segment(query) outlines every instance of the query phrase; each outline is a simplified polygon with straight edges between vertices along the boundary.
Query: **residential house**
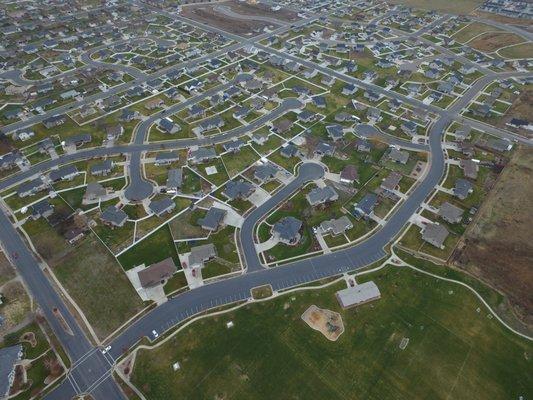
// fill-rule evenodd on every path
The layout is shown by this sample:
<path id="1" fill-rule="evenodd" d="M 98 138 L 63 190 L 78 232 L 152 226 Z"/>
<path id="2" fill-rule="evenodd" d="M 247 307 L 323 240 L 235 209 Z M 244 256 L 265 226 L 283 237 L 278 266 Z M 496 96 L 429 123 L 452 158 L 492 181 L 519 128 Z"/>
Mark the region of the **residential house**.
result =
<path id="1" fill-rule="evenodd" d="M 467 198 L 469 194 L 473 192 L 473 184 L 467 180 L 465 179 L 460 178 L 455 181 L 453 192 L 454 196 L 462 200 L 466 199 Z"/>
<path id="2" fill-rule="evenodd" d="M 204 229 L 210 231 L 217 231 L 222 224 L 227 212 L 226 210 L 215 207 L 211 207 L 207 212 L 204 217 L 197 220 L 197 224 L 201 226 Z"/>
<path id="3" fill-rule="evenodd" d="M 126 213 L 122 210 L 115 206 L 108 206 L 102 213 L 100 218 L 104 224 L 114 227 L 123 227 L 126 222 L 128 217 Z"/>
<path id="4" fill-rule="evenodd" d="M 461 222 L 464 212 L 462 209 L 448 202 L 444 202 L 439 208 L 438 215 L 444 220 L 449 223 L 455 224 Z"/>
<path id="5" fill-rule="evenodd" d="M 179 153 L 171 151 L 172 152 L 161 152 L 156 154 L 156 156 L 154 164 L 158 166 L 164 165 L 168 165 L 174 162 L 179 161 L 180 157 Z"/>
<path id="6" fill-rule="evenodd" d="M 437 223 L 430 223 L 425 226 L 422 232 L 422 240 L 426 242 L 431 244 L 436 247 L 442 249 L 444 248 L 444 243 L 449 234 L 448 230 L 444 226 Z"/>
<path id="7" fill-rule="evenodd" d="M 360 182 L 359 181 L 357 166 L 349 164 L 351 165 L 346 165 L 343 169 L 340 174 L 340 182 L 343 183 L 352 185 L 356 182 Z"/>
<path id="8" fill-rule="evenodd" d="M 222 193 L 228 200 L 247 199 L 255 190 L 255 186 L 247 181 L 241 180 L 237 180 L 235 181 L 229 181 L 226 185 L 224 190 Z"/>
<path id="9" fill-rule="evenodd" d="M 326 130 L 328 134 L 329 137 L 335 142 L 344 138 L 344 130 L 343 126 L 337 124 L 333 125 L 332 125 L 326 126 Z"/>
<path id="10" fill-rule="evenodd" d="M 114 165 L 113 161 L 109 159 L 107 159 L 101 163 L 91 166 L 90 171 L 91 175 L 96 176 L 107 176 L 110 172 L 111 174 Z"/>
<path id="11" fill-rule="evenodd" d="M 307 201 L 311 206 L 315 206 L 330 202 L 336 201 L 339 197 L 338 194 L 333 187 L 329 186 L 323 187 L 318 187 L 311 190 L 306 196 Z"/>
<path id="12" fill-rule="evenodd" d="M 353 228 L 353 224 L 348 217 L 344 215 L 336 219 L 332 219 L 325 221 L 320 224 L 320 231 L 324 234 L 331 233 L 334 237 L 340 234 L 344 234 L 344 232 Z"/>
<path id="13" fill-rule="evenodd" d="M 79 174 L 79 172 L 76 166 L 74 165 L 69 165 L 61 167 L 59 169 L 51 171 L 49 174 L 49 179 L 53 182 L 63 181 L 67 181 L 71 180 Z"/>
<path id="14" fill-rule="evenodd" d="M 300 242 L 301 236 L 300 231 L 302 227 L 302 222 L 299 220 L 291 216 L 283 218 L 274 224 L 272 228 L 272 234 L 282 243 L 291 246 L 295 246 Z"/>
<path id="15" fill-rule="evenodd" d="M 172 257 L 169 257 L 161 261 L 153 264 L 137 272 L 140 284 L 144 288 L 149 288 L 164 284 L 165 281 L 172 277 L 177 270 L 176 266 Z"/>
<path id="16" fill-rule="evenodd" d="M 217 158 L 216 150 L 212 147 L 201 147 L 195 150 L 191 150 L 189 153 L 189 162 L 192 164 L 200 164 Z"/>
<path id="17" fill-rule="evenodd" d="M 172 192 L 177 192 L 181 187 L 183 183 L 183 176 L 182 169 L 180 168 L 169 169 L 167 176 L 166 185 L 166 190 Z"/>
<path id="18" fill-rule="evenodd" d="M 374 193 L 368 193 L 354 206 L 354 214 L 357 219 L 364 218 L 369 218 L 372 216 L 375 206 L 377 205 L 378 199 L 377 195 Z"/>
<path id="19" fill-rule="evenodd" d="M 164 197 L 158 200 L 152 200 L 149 205 L 149 209 L 151 212 L 159 217 L 161 217 L 165 214 L 172 212 L 176 206 L 175 202 L 169 197 Z"/>

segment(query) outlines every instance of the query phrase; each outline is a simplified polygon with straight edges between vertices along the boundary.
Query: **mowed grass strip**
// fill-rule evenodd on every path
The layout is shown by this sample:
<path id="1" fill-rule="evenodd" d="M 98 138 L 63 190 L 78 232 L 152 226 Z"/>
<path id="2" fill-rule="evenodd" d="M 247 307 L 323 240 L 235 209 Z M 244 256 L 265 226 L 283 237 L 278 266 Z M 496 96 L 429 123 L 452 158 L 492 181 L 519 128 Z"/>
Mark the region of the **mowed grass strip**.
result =
<path id="1" fill-rule="evenodd" d="M 307 398 L 318 399 L 505 399 L 531 396 L 532 381 L 530 357 L 533 346 L 505 329 L 496 320 L 488 318 L 487 311 L 467 289 L 405 269 L 388 268 L 360 279 L 373 279 L 383 293 L 381 300 L 347 311 L 341 310 L 333 294 L 344 286 L 339 284 L 318 291 L 294 293 L 272 301 L 246 306 L 234 312 L 196 322 L 156 349 L 138 351 L 132 381 L 150 400 L 169 399 L 303 399 Z M 312 304 L 341 313 L 346 330 L 337 342 L 331 342 L 305 325 L 299 316 Z M 399 348 L 403 338 L 410 338 L 405 351 Z M 182 368 L 174 373 L 171 365 L 178 361 Z M 234 321 L 234 328 L 225 328 L 228 321 Z"/>
<path id="2" fill-rule="evenodd" d="M 53 267 L 55 275 L 80 307 L 94 329 L 99 338 L 104 338 L 142 309 L 143 304 L 116 260 L 94 236 L 90 236 L 68 254 Z"/>

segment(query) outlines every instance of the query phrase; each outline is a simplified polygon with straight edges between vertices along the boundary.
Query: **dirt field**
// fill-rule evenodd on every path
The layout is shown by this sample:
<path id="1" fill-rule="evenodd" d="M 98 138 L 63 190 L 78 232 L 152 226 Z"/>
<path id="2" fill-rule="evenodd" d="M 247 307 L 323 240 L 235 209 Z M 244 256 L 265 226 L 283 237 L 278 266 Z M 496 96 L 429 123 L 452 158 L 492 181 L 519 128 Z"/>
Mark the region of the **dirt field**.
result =
<path id="1" fill-rule="evenodd" d="M 282 8 L 281 10 L 277 11 L 272 11 L 270 7 L 262 4 L 250 4 L 237 1 L 233 0 L 226 3 L 221 3 L 221 4 L 229 6 L 234 12 L 245 15 L 251 15 L 264 16 L 278 19 L 291 22 L 299 19 L 296 12 Z"/>
<path id="2" fill-rule="evenodd" d="M 403 4 L 411 7 L 430 10 L 442 11 L 457 14 L 467 14 L 471 12 L 483 2 L 480 0 L 464 0 L 458 1 L 436 0 L 386 0 L 387 3 L 396 4 Z"/>
<path id="3" fill-rule="evenodd" d="M 504 47 L 524 42 L 524 39 L 514 34 L 510 33 L 488 32 L 467 43 L 471 47 L 481 51 L 490 53 Z"/>
<path id="4" fill-rule="evenodd" d="M 261 21 L 247 21 L 234 19 L 215 11 L 214 8 L 216 5 L 203 4 L 201 5 L 194 5 L 183 7 L 182 12 L 183 16 L 218 28 L 233 34 L 248 36 L 257 34 L 262 32 L 265 27 L 269 26 L 268 23 Z"/>
<path id="5" fill-rule="evenodd" d="M 308 324 L 311 328 L 320 332 L 330 341 L 336 341 L 341 336 L 344 331 L 344 327 L 341 315 L 339 313 L 317 307 L 316 305 L 311 305 L 301 316 L 302 320 Z"/>
<path id="6" fill-rule="evenodd" d="M 465 246 L 453 255 L 455 265 L 468 271 L 500 290 L 508 296 L 514 310 L 521 320 L 531 327 L 533 323 L 533 272 L 532 268 L 533 250 L 531 223 L 533 219 L 533 185 L 527 184 L 533 175 L 533 149 L 518 149 L 501 176 L 479 213 L 478 219 L 465 235 Z"/>

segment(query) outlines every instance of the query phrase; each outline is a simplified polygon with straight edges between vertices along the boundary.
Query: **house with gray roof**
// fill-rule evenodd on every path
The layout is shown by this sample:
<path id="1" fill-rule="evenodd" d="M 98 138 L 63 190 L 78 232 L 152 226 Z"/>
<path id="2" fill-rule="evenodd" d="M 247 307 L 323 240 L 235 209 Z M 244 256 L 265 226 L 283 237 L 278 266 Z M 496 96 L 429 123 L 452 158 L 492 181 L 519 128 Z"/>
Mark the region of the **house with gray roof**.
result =
<path id="1" fill-rule="evenodd" d="M 227 199 L 232 200 L 241 199 L 245 199 L 249 197 L 255 190 L 254 185 L 246 181 L 242 180 L 238 180 L 234 181 L 229 181 L 226 185 L 224 190 L 222 193 Z"/>
<path id="2" fill-rule="evenodd" d="M 479 168 L 477 163 L 470 159 L 461 159 L 459 164 L 461 168 L 463 171 L 465 177 L 473 180 L 477 179 Z"/>
<path id="3" fill-rule="evenodd" d="M 330 186 L 326 186 L 324 187 L 318 187 L 311 190 L 306 196 L 306 198 L 310 205 L 313 206 L 319 205 L 328 202 L 336 201 L 339 197 L 337 192 Z"/>
<path id="4" fill-rule="evenodd" d="M 191 164 L 200 164 L 217 158 L 216 150 L 212 147 L 201 147 L 197 149 L 190 151 L 188 159 Z"/>
<path id="5" fill-rule="evenodd" d="M 204 265 L 204 263 L 216 257 L 217 253 L 215 246 L 211 243 L 192 247 L 188 258 L 189 262 L 189 268 L 202 268 Z"/>
<path id="6" fill-rule="evenodd" d="M 43 200 L 39 202 L 34 204 L 30 207 L 31 213 L 31 217 L 34 221 L 42 217 L 46 218 L 50 217 L 53 213 L 53 206 L 47 201 L 49 200 Z"/>
<path id="7" fill-rule="evenodd" d="M 334 236 L 345 233 L 344 232 L 353 228 L 353 225 L 351 221 L 348 217 L 344 215 L 336 219 L 332 219 L 322 222 L 320 226 L 320 231 L 324 234 L 330 233 Z"/>
<path id="8" fill-rule="evenodd" d="M 166 187 L 167 191 L 174 191 L 174 192 L 180 189 L 183 183 L 183 176 L 182 169 L 180 168 L 174 168 L 176 169 L 171 169 L 168 171 L 166 183 Z"/>
<path id="9" fill-rule="evenodd" d="M 178 124 L 167 118 L 164 118 L 160 119 L 157 126 L 158 126 L 159 130 L 169 134 L 173 134 L 177 133 L 181 130 L 181 126 Z"/>
<path id="10" fill-rule="evenodd" d="M 218 115 L 215 116 L 201 121 L 196 129 L 201 133 L 214 129 L 223 127 L 225 124 L 223 119 Z"/>
<path id="11" fill-rule="evenodd" d="M 286 146 L 282 146 L 281 150 L 280 151 L 281 156 L 285 157 L 286 158 L 291 158 L 297 155 L 299 151 L 297 147 L 297 146 L 292 143 L 288 143 Z"/>
<path id="12" fill-rule="evenodd" d="M 64 181 L 71 180 L 79 174 L 79 172 L 76 166 L 74 165 L 66 165 L 68 166 L 60 167 L 59 169 L 51 171 L 49 175 L 49 179 L 53 182 Z"/>
<path id="13" fill-rule="evenodd" d="M 439 207 L 438 214 L 445 221 L 453 224 L 461 222 L 464 212 L 464 210 L 448 202 L 445 202 Z"/>
<path id="14" fill-rule="evenodd" d="M 155 165 L 159 166 L 162 165 L 167 165 L 177 161 L 179 161 L 180 156 L 178 152 L 161 152 L 156 155 L 155 161 Z"/>
<path id="15" fill-rule="evenodd" d="M 226 152 L 231 152 L 235 153 L 239 151 L 246 144 L 241 139 L 237 139 L 232 141 L 224 143 L 223 147 Z"/>
<path id="16" fill-rule="evenodd" d="M 343 126 L 337 124 L 333 125 L 332 125 L 326 126 L 326 130 L 328 134 L 329 137 L 335 142 L 344 138 L 344 130 Z"/>
<path id="17" fill-rule="evenodd" d="M 152 200 L 149 205 L 149 209 L 151 212 L 161 218 L 164 214 L 172 212 L 176 206 L 175 202 L 169 197 L 165 197 L 158 200 Z"/>
<path id="18" fill-rule="evenodd" d="M 278 167 L 271 163 L 267 162 L 256 167 L 254 173 L 254 178 L 261 183 L 265 183 L 275 178 L 275 177 L 279 170 Z"/>
<path id="19" fill-rule="evenodd" d="M 378 198 L 375 193 L 368 193 L 355 205 L 354 210 L 354 214 L 358 219 L 363 218 L 368 218 L 372 216 L 374 209 L 377 204 Z"/>
<path id="20" fill-rule="evenodd" d="M 287 245 L 293 246 L 298 244 L 301 238 L 301 234 L 300 231 L 302 227 L 302 222 L 294 217 L 288 216 L 283 218 L 274 224 L 272 228 L 272 234 L 279 239 L 280 242 Z"/>
<path id="21" fill-rule="evenodd" d="M 211 207 L 203 218 L 199 218 L 196 223 L 204 229 L 210 231 L 217 231 L 222 224 L 227 212 L 226 210 L 215 207 Z"/>
<path id="22" fill-rule="evenodd" d="M 322 156 L 333 156 L 335 152 L 335 146 L 332 144 L 327 142 L 321 141 L 315 146 L 314 153 L 315 155 Z"/>
<path id="23" fill-rule="evenodd" d="M 109 160 L 106 160 L 101 163 L 91 166 L 90 171 L 91 175 L 96 176 L 107 176 L 110 172 L 111 174 L 114 165 L 112 160 L 108 159 Z"/>
<path id="24" fill-rule="evenodd" d="M 100 218 L 104 224 L 114 227 L 122 227 L 125 223 L 128 217 L 126 213 L 122 210 L 114 206 L 108 206 L 102 213 Z"/>
<path id="25" fill-rule="evenodd" d="M 462 200 L 466 199 L 467 198 L 469 194 L 473 192 L 473 184 L 467 180 L 465 179 L 460 178 L 455 181 L 453 192 L 454 196 Z"/>
<path id="26" fill-rule="evenodd" d="M 83 200 L 86 202 L 93 202 L 97 201 L 101 199 L 105 196 L 107 195 L 107 189 L 104 188 L 100 183 L 96 182 L 91 182 L 87 184 L 86 190 L 84 194 Z"/>
<path id="27" fill-rule="evenodd" d="M 422 232 L 422 240 L 429 243 L 438 248 L 444 249 L 444 243 L 449 234 L 448 230 L 444 226 L 437 223 L 431 223 L 426 225 Z"/>
<path id="28" fill-rule="evenodd" d="M 405 164 L 408 162 L 409 158 L 409 154 L 407 151 L 399 150 L 393 147 L 392 149 L 391 147 L 389 154 L 388 153 L 388 158 L 393 161 L 400 164 Z"/>
<path id="29" fill-rule="evenodd" d="M 90 134 L 86 133 L 81 133 L 83 134 L 77 134 L 69 137 L 64 140 L 64 147 L 71 146 L 80 147 L 91 142 L 92 141 L 92 137 Z"/>

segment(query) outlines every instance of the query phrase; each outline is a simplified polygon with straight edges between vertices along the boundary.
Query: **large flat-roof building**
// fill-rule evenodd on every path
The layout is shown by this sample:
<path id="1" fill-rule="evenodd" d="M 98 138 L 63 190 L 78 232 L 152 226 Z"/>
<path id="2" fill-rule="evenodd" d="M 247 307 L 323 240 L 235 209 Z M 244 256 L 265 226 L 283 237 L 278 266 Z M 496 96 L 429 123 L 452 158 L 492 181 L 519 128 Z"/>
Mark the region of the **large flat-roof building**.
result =
<path id="1" fill-rule="evenodd" d="M 349 287 L 336 292 L 336 296 L 339 303 L 343 309 L 354 307 L 380 298 L 381 294 L 378 287 L 373 281 L 369 281 L 357 285 L 353 287 Z"/>

